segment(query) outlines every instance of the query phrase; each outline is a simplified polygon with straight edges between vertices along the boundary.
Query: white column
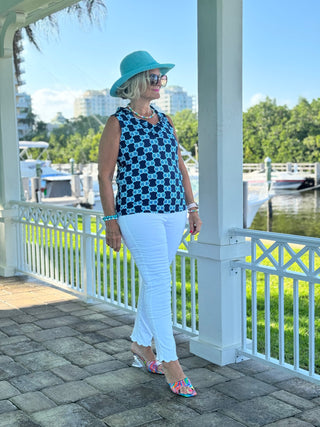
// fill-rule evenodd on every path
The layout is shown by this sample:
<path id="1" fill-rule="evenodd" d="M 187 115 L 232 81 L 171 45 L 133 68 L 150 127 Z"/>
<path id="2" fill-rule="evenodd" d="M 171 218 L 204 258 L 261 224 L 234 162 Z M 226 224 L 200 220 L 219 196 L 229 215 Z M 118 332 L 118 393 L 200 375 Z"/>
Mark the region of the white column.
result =
<path id="1" fill-rule="evenodd" d="M 198 0 L 198 57 L 199 121 L 199 196 L 200 210 L 203 226 L 198 242 L 192 245 L 191 251 L 198 259 L 199 307 L 199 336 L 191 341 L 190 346 L 192 352 L 214 363 L 221 365 L 234 362 L 236 358 L 236 351 L 240 346 L 241 317 L 240 308 L 240 274 L 231 269 L 231 261 L 242 258 L 248 248 L 242 239 L 237 243 L 232 245 L 228 235 L 228 230 L 233 227 L 243 227 L 242 149 L 242 0 Z"/>
<path id="2" fill-rule="evenodd" d="M 15 91 L 13 65 L 13 61 L 12 57 L 0 57 L 0 163 L 0 205 L 2 209 L 9 200 L 20 200 L 20 181 L 19 158 L 18 140 L 16 118 L 16 112 Z"/>
<path id="3" fill-rule="evenodd" d="M 13 26 L 15 22 L 14 18 L 11 14 L 6 22 L 0 28 L 0 275 L 9 276 L 14 274 L 17 266 L 17 244 L 16 227 L 13 221 L 15 212 L 8 206 L 8 202 L 12 200 L 20 200 L 21 195 L 20 188 L 20 179 L 19 156 L 18 141 L 16 119 L 16 110 L 14 76 L 12 50 L 12 40 L 14 32 Z"/>

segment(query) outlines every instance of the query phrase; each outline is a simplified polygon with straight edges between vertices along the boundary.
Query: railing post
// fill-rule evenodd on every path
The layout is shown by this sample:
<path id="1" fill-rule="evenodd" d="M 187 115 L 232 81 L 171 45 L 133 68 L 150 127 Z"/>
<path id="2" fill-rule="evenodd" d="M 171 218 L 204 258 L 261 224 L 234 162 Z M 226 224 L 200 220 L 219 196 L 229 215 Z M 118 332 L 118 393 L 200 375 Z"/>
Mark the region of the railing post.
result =
<path id="1" fill-rule="evenodd" d="M 245 242 L 242 238 L 235 242 L 230 241 L 228 231 L 232 226 L 243 227 L 242 142 L 242 0 L 200 0 L 198 4 L 198 45 L 199 129 L 199 185 L 200 195 L 199 200 L 203 225 L 197 242 L 190 243 L 190 255 L 198 259 L 198 296 L 199 318 L 199 336 L 190 341 L 190 350 L 195 354 L 220 365 L 236 362 L 237 351 L 241 346 L 241 273 L 231 268 L 231 262 L 245 256 Z"/>
<path id="2" fill-rule="evenodd" d="M 248 206 L 248 183 L 247 181 L 243 181 L 243 228 L 247 228 L 247 224 Z"/>
<path id="3" fill-rule="evenodd" d="M 92 261 L 93 259 L 93 252 L 91 232 L 91 214 L 83 214 L 83 264 L 82 268 L 83 276 L 83 291 L 86 298 L 89 299 L 94 296 L 93 269 Z"/>
<path id="4" fill-rule="evenodd" d="M 14 220 L 17 214 L 17 209 L 15 208 L 7 209 L 0 209 L 0 276 L 9 277 L 15 275 L 17 270 L 19 266 L 19 262 L 20 256 L 17 255 L 20 254 L 20 248 L 17 229 L 18 229 L 18 224 Z"/>
<path id="5" fill-rule="evenodd" d="M 318 162 L 316 162 L 315 165 L 315 185 L 319 185 L 320 183 L 320 163 Z"/>
<path id="6" fill-rule="evenodd" d="M 71 178 L 71 192 L 73 197 L 75 197 L 79 198 L 81 193 L 80 175 L 72 175 Z"/>
<path id="7" fill-rule="evenodd" d="M 266 179 L 268 191 L 270 191 L 271 185 L 271 172 L 272 168 L 271 163 L 272 163 L 270 158 L 268 157 L 265 158 L 265 163 Z"/>
<path id="8" fill-rule="evenodd" d="M 41 179 L 38 177 L 33 177 L 30 179 L 31 183 L 31 201 L 34 202 L 40 203 L 41 201 Z"/>
<path id="9" fill-rule="evenodd" d="M 17 131 L 15 82 L 13 64 L 13 52 L 12 50 L 14 34 L 18 25 L 19 16 L 12 12 L 7 15 L 2 15 L 0 21 L 0 127 L 0 275 L 5 276 L 11 276 L 15 274 L 18 262 L 17 257 L 18 251 L 16 233 L 17 229 L 14 219 L 16 214 L 16 210 L 9 207 L 10 200 L 20 200 L 21 194 L 19 160 L 18 135 Z"/>

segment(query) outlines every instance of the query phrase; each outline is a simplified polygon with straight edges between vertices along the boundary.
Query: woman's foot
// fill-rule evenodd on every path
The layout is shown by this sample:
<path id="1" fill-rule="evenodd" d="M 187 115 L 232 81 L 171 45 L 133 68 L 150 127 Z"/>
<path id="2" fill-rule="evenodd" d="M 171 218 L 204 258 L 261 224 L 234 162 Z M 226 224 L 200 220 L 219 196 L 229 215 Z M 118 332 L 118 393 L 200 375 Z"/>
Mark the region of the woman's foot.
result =
<path id="1" fill-rule="evenodd" d="M 149 372 L 154 373 L 160 374 L 164 374 L 163 368 L 161 363 L 159 363 L 156 359 L 156 357 L 150 345 L 146 347 L 141 345 L 140 346 L 137 342 L 133 342 L 131 346 L 131 352 L 133 353 L 136 360 L 136 364 L 133 365 L 139 367 L 139 363 L 143 363 L 146 367 Z"/>
<path id="2" fill-rule="evenodd" d="M 195 396 L 197 394 L 190 381 L 186 376 L 183 371 L 181 366 L 178 360 L 174 361 L 168 362 L 162 362 L 163 367 L 165 376 L 168 383 L 173 393 L 187 397 Z"/>

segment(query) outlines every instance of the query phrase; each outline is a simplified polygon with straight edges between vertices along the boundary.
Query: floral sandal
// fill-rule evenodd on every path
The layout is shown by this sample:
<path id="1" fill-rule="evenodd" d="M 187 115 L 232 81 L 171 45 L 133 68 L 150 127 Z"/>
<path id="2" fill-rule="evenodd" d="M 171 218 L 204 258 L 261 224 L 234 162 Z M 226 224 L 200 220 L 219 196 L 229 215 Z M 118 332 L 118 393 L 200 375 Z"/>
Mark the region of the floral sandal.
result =
<path id="1" fill-rule="evenodd" d="M 133 353 L 134 361 L 132 364 L 133 367 L 137 367 L 140 368 L 144 367 L 146 368 L 148 372 L 156 374 L 164 375 L 164 372 L 160 369 L 162 369 L 162 363 L 156 360 L 148 361 L 144 360 L 142 357 L 135 353 Z"/>
<path id="2" fill-rule="evenodd" d="M 188 377 L 187 377 L 182 380 L 178 381 L 174 383 L 169 383 L 169 386 L 172 392 L 180 396 L 187 397 L 192 397 L 197 395 L 197 393 L 195 390 Z M 182 387 L 188 387 L 191 391 L 190 393 L 184 394 L 186 393 L 181 393 L 180 391 Z"/>

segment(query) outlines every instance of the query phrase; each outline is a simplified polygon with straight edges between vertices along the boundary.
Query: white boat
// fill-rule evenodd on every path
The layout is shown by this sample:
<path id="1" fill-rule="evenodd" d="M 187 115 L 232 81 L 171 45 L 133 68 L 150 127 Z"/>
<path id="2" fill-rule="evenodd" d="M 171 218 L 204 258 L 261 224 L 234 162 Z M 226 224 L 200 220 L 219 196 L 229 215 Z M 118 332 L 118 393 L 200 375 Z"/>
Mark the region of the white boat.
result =
<path id="1" fill-rule="evenodd" d="M 19 150 L 21 177 L 23 178 L 27 177 L 28 178 L 37 177 L 37 169 L 40 170 L 41 178 L 52 176 L 63 176 L 70 180 L 72 175 L 63 173 L 51 167 L 51 160 L 42 160 L 41 158 L 47 149 L 49 145 L 47 142 L 41 141 L 19 141 Z M 41 150 L 38 156 L 35 160 L 32 156 L 29 149 L 35 149 L 35 148 Z"/>
<path id="2" fill-rule="evenodd" d="M 253 187 L 248 187 L 244 193 L 244 198 L 246 199 L 244 203 L 244 227 L 248 229 L 251 225 L 260 207 L 273 196 L 273 193 L 267 190 L 267 186 L 265 182 L 262 181 Z M 195 201 L 198 202 L 199 196 L 199 181 L 198 183 L 199 171 L 198 164 L 197 160 L 193 157 L 191 153 L 186 150 L 180 145 L 181 153 L 188 171 L 191 184 L 193 191 Z"/>
<path id="3" fill-rule="evenodd" d="M 260 207 L 272 197 L 271 193 L 266 194 L 250 193 L 248 195 L 247 203 L 247 207 L 245 211 L 244 212 L 245 217 L 244 222 L 244 227 L 249 229 Z"/>
<path id="4" fill-rule="evenodd" d="M 271 187 L 270 189 L 275 191 L 280 190 L 296 190 L 300 188 L 304 184 L 307 177 L 297 172 L 282 172 L 275 170 L 271 170 Z M 263 170 L 243 174 L 243 180 L 248 182 L 250 188 L 267 182 L 266 172 Z"/>
<path id="5" fill-rule="evenodd" d="M 72 175 L 58 171 L 51 166 L 51 161 L 41 159 L 49 144 L 43 141 L 19 141 L 20 159 L 20 168 L 24 194 L 26 201 L 35 200 L 40 201 L 43 203 L 50 203 L 62 205 L 73 206 L 78 205 L 80 201 L 79 197 L 72 195 L 72 184 L 71 186 Z M 36 189 L 37 195 L 35 199 L 32 194 L 32 182 L 35 177 L 40 177 L 40 188 Z M 40 150 L 38 157 L 35 160 L 29 150 L 35 148 Z"/>

